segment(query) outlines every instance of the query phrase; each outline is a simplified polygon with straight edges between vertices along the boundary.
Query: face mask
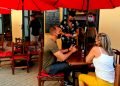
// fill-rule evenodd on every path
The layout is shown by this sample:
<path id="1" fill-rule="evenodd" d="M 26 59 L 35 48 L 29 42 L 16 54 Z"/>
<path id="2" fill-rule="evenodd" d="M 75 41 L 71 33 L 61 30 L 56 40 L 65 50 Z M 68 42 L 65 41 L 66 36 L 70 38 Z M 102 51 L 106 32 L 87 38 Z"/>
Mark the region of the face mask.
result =
<path id="1" fill-rule="evenodd" d="M 61 38 L 61 34 L 58 34 L 57 38 L 60 39 Z"/>
<path id="2" fill-rule="evenodd" d="M 90 16 L 88 16 L 88 21 L 90 22 L 94 22 L 94 18 Z"/>

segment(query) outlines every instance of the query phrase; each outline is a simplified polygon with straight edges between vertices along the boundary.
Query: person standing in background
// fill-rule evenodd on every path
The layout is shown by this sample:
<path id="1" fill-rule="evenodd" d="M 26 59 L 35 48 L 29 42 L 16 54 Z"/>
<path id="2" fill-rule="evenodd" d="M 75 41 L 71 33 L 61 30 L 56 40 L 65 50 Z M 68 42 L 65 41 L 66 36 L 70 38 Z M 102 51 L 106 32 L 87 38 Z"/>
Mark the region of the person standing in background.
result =
<path id="1" fill-rule="evenodd" d="M 32 36 L 31 41 L 35 42 L 36 43 L 37 43 L 39 38 L 41 25 L 39 20 L 38 17 L 39 19 L 38 14 L 32 14 L 31 16 L 31 20 L 29 26 L 29 28 L 32 28 L 32 33 L 31 31 Z"/>
<path id="2" fill-rule="evenodd" d="M 67 19 L 62 21 L 60 26 L 62 29 L 62 33 L 63 31 L 62 35 L 61 40 L 62 38 L 62 48 L 64 49 L 69 48 L 72 44 L 76 45 L 77 44 L 77 40 L 76 37 L 77 37 L 79 32 L 78 28 L 78 24 L 79 25 L 77 21 L 74 20 L 74 16 L 76 15 L 72 15 L 72 13 L 68 15 Z"/>
<path id="3" fill-rule="evenodd" d="M 79 30 L 78 41 L 78 46 L 82 49 L 84 49 L 85 35 L 85 33 L 84 28 L 80 27 L 79 26 Z"/>
<path id="4" fill-rule="evenodd" d="M 95 40 L 97 33 L 96 27 L 95 24 L 95 15 L 94 17 L 93 13 L 89 13 L 88 18 L 88 28 L 86 29 L 85 38 L 86 54 L 87 55 L 90 50 L 94 45 L 95 44 Z"/>

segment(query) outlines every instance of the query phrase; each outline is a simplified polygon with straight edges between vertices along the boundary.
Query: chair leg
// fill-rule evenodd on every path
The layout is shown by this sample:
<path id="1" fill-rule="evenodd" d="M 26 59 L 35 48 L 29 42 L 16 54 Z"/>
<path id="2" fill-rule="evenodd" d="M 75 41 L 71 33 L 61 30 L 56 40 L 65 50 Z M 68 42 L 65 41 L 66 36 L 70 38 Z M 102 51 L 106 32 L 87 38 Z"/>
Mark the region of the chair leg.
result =
<path id="1" fill-rule="evenodd" d="M 29 61 L 27 61 L 27 73 L 29 73 Z"/>
<path id="2" fill-rule="evenodd" d="M 44 81 L 39 78 L 38 79 L 38 86 L 44 86 Z"/>
<path id="3" fill-rule="evenodd" d="M 60 86 L 64 86 L 64 80 L 61 80 L 60 82 Z"/>
<path id="4" fill-rule="evenodd" d="M 1 65 L 1 59 L 0 61 L 0 67 Z"/>
<path id="5" fill-rule="evenodd" d="M 38 78 L 38 86 L 44 86 L 44 81 Z"/>
<path id="6" fill-rule="evenodd" d="M 38 86 L 41 86 L 41 81 L 38 77 Z"/>
<path id="7" fill-rule="evenodd" d="M 41 81 L 41 86 L 44 86 L 44 81 Z"/>
<path id="8" fill-rule="evenodd" d="M 14 65 L 15 67 L 14 60 L 12 60 L 12 67 L 11 65 L 12 69 L 12 74 L 14 75 L 15 68 Z"/>

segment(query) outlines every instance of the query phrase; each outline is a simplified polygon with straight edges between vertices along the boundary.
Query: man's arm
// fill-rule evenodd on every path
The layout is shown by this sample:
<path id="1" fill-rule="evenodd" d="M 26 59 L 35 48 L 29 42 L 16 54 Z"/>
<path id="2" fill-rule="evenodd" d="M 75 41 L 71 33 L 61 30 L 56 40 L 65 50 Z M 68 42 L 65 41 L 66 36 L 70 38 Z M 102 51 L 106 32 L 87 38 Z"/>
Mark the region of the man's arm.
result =
<path id="1" fill-rule="evenodd" d="M 57 52 L 53 54 L 58 58 L 56 59 L 59 59 L 60 61 L 64 61 L 74 52 L 69 52 L 65 54 L 64 54 L 60 51 Z"/>
<path id="2" fill-rule="evenodd" d="M 65 61 L 71 54 L 77 51 L 78 50 L 74 47 L 73 46 L 72 50 L 65 54 L 64 54 L 60 51 L 55 52 L 54 54 L 58 60 L 59 59 L 61 61 Z"/>
<path id="3" fill-rule="evenodd" d="M 63 53 L 65 53 L 69 51 L 69 48 L 67 49 L 59 50 Z"/>
<path id="4" fill-rule="evenodd" d="M 74 46 L 75 48 L 75 45 L 71 45 L 70 47 L 66 49 L 60 50 L 63 54 L 64 53 L 71 51 Z"/>

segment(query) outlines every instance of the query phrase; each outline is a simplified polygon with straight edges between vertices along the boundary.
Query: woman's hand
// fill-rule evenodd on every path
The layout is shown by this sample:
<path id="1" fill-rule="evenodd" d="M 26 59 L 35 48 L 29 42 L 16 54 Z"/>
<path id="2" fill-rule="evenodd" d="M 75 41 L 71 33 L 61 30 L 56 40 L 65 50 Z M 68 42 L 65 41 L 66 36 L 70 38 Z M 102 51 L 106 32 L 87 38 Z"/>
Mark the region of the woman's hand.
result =
<path id="1" fill-rule="evenodd" d="M 65 34 L 66 37 L 72 37 L 72 34 L 67 34 L 69 33 Z"/>

